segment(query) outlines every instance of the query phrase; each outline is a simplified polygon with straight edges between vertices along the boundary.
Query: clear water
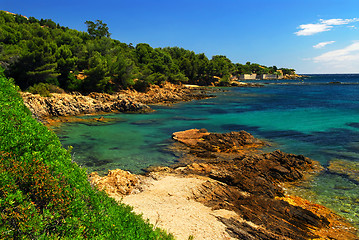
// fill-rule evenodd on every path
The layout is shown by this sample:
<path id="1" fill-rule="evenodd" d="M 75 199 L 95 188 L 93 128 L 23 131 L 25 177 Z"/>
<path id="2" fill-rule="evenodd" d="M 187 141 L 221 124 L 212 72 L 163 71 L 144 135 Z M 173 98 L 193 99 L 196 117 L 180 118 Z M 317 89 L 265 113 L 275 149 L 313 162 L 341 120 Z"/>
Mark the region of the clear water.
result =
<path id="1" fill-rule="evenodd" d="M 359 75 L 314 75 L 303 80 L 279 81 L 267 81 L 264 87 L 256 88 L 229 88 L 229 92 L 219 93 L 217 98 L 181 103 L 170 107 L 162 106 L 152 106 L 157 112 L 146 114 L 113 114 L 103 116 L 116 119 L 112 123 L 97 125 L 78 123 L 63 124 L 60 128 L 55 129 L 64 146 L 73 145 L 74 160 L 91 171 L 105 172 L 109 169 L 122 168 L 138 174 L 145 168 L 152 165 L 170 165 L 176 161 L 176 156 L 163 150 L 171 141 L 171 134 L 176 131 L 194 128 L 205 128 L 212 132 L 223 132 L 245 130 L 260 138 L 265 138 L 273 143 L 272 149 L 279 149 L 291 153 L 302 154 L 320 162 L 323 166 L 327 166 L 330 160 L 339 158 L 354 161 L 359 161 Z M 311 182 L 296 189 L 296 193 L 333 209 L 359 227 L 359 186 L 343 177 L 323 172 Z M 328 84 L 331 82 L 340 82 L 343 84 Z"/>

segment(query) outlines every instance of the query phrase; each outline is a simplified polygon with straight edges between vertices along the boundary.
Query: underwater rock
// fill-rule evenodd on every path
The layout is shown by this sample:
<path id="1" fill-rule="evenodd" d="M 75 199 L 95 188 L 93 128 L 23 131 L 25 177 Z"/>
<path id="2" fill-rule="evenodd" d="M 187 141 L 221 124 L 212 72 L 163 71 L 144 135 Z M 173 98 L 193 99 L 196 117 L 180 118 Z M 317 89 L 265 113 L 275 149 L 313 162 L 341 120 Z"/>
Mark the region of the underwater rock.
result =
<path id="1" fill-rule="evenodd" d="M 336 174 L 347 177 L 347 178 L 356 183 L 359 184 L 359 162 L 357 162 L 346 160 L 335 159 L 335 160 L 330 161 L 328 168 L 329 172 L 335 174 Z"/>

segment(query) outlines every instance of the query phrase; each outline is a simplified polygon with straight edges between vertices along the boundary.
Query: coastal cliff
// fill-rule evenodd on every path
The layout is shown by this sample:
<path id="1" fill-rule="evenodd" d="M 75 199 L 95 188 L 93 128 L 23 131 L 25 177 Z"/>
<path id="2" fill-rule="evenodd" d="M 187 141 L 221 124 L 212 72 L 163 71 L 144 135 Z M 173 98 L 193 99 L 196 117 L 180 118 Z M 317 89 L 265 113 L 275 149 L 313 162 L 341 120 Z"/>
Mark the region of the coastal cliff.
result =
<path id="1" fill-rule="evenodd" d="M 278 150 L 270 153 L 264 153 L 258 150 L 267 143 L 254 137 L 245 131 L 221 134 L 208 132 L 204 129 L 193 129 L 173 134 L 174 143 L 170 148 L 173 153 L 181 157 L 178 164 L 172 167 L 154 167 L 148 170 L 147 176 L 133 175 L 123 170 L 111 170 L 106 177 L 100 177 L 96 172 L 90 175 L 91 182 L 101 189 L 105 189 L 109 195 L 115 198 L 133 206 L 135 212 L 144 214 L 154 224 L 166 229 L 172 233 L 179 239 L 187 239 L 191 234 L 196 239 L 353 239 L 357 239 L 357 231 L 341 218 L 324 207 L 294 196 L 286 196 L 284 189 L 281 185 L 290 182 L 300 181 L 310 174 L 314 174 L 322 170 L 319 164 L 308 158 L 301 155 L 288 154 Z"/>

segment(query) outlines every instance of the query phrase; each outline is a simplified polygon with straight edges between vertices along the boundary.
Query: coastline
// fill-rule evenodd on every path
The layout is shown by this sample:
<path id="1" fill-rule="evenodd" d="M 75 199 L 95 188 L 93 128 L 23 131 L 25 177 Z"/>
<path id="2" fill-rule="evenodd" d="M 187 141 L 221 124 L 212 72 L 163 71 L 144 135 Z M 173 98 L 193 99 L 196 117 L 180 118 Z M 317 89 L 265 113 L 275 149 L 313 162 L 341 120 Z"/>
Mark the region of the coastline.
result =
<path id="1" fill-rule="evenodd" d="M 187 239 L 191 235 L 198 239 L 312 239 L 316 238 L 327 239 L 357 239 L 357 230 L 343 219 L 328 209 L 320 205 L 312 203 L 299 197 L 286 195 L 280 184 L 288 182 L 294 182 L 302 180 L 308 174 L 316 174 L 322 170 L 319 164 L 303 156 L 284 153 L 278 150 L 271 153 L 262 153 L 259 149 L 267 144 L 245 132 L 225 134 L 209 133 L 204 130 L 192 129 L 172 135 L 175 142 L 173 146 L 173 151 L 182 151 L 187 155 L 180 166 L 151 168 L 146 175 L 135 175 L 119 169 L 109 171 L 108 176 L 100 177 L 96 172 L 89 175 L 92 183 L 108 193 L 112 197 L 117 200 L 133 206 L 136 213 L 143 214 L 151 223 L 172 233 L 179 239 Z"/>
<path id="2" fill-rule="evenodd" d="M 134 90 L 123 90 L 114 94 L 98 93 L 91 93 L 87 95 L 83 95 L 79 93 L 65 94 L 52 93 L 50 97 L 43 97 L 37 94 L 33 94 L 26 92 L 20 92 L 25 104 L 32 113 L 33 117 L 39 121 L 48 124 L 73 121 L 84 121 L 78 118 L 72 118 L 77 116 L 92 115 L 121 112 L 128 113 L 144 113 L 153 111 L 149 105 L 154 104 L 160 104 L 169 105 L 180 102 L 203 99 L 214 97 L 212 94 L 220 90 L 207 87 L 197 87 L 181 85 L 175 85 L 167 82 L 160 86 L 154 85 L 146 92 L 138 92 Z"/>
<path id="3" fill-rule="evenodd" d="M 152 100 L 146 96 L 146 94 L 142 95 L 144 101 L 148 104 L 171 104 L 182 101 L 178 94 L 173 96 L 178 96 L 177 97 L 173 97 L 171 100 L 167 101 L 160 98 L 153 98 Z M 156 170 L 157 171 L 151 170 L 150 178 L 151 178 L 155 181 L 160 182 L 157 184 L 162 185 L 162 182 L 159 180 L 162 178 L 166 179 L 163 181 L 170 180 L 166 178 L 166 174 L 174 174 L 171 169 L 165 168 L 160 171 Z M 346 225 L 345 221 L 341 222 L 341 220 L 339 220 L 334 227 L 330 227 L 331 229 L 335 229 L 335 228 L 339 229 L 339 234 L 342 234 L 342 230 L 346 229 L 344 228 L 351 229 L 350 225 Z M 185 176 L 186 178 L 188 174 L 187 172 L 184 176 L 182 172 L 179 176 L 178 173 L 175 173 L 175 178 L 177 182 L 181 182 L 181 179 Z M 200 176 L 197 174 L 198 175 L 194 175 L 194 179 L 196 179 L 200 178 L 206 182 L 207 182 L 214 179 L 202 176 Z M 136 96 L 138 100 L 140 95 L 141 97 L 141 93 L 130 93 L 133 94 L 130 99 L 134 101 L 136 100 Z M 206 96 L 204 96 L 198 95 L 201 97 L 196 98 L 192 96 L 185 99 L 183 100 L 188 101 L 194 99 L 199 99 L 206 98 Z M 71 119 L 71 114 L 67 115 L 65 114 L 63 118 L 65 120 L 60 120 L 60 122 L 64 121 L 68 121 L 68 119 Z M 223 221 L 227 223 L 227 225 L 225 225 L 222 220 L 222 224 L 228 227 L 224 228 L 232 228 L 228 226 L 232 226 L 233 229 L 233 222 Z M 106 99 L 108 95 L 102 95 L 98 94 L 100 95 L 96 95 L 98 99 Z M 59 120 L 60 119 L 62 118 L 60 113 L 62 112 L 60 111 L 54 112 L 57 113 L 53 116 L 60 116 Z M 305 203 L 302 207 L 308 206 L 309 202 L 299 200 L 299 202 L 303 202 Z M 328 234 L 332 237 L 336 235 L 332 232 L 328 233 L 320 233 L 323 234 Z M 158 95 L 162 95 L 164 93 L 160 91 L 162 90 L 154 90 L 156 91 Z M 198 186 L 193 186 L 195 187 L 190 190 L 191 193 L 197 189 L 198 189 Z M 108 112 L 117 112 L 117 111 L 121 112 L 123 111 L 121 110 L 117 110 L 119 109 L 113 110 L 112 109 Z M 263 230 L 260 226 L 259 228 L 256 224 L 255 229 L 262 231 Z M 233 212 L 227 213 L 229 212 L 225 212 L 225 213 L 233 218 L 232 213 L 233 215 Z M 220 215 L 216 216 L 217 222 L 219 221 L 217 220 L 224 217 Z M 90 114 L 98 115 L 96 114 L 101 113 L 103 113 L 100 111 L 96 112 L 96 111 Z M 93 122 L 94 121 L 103 121 L 99 118 L 94 118 Z M 170 195 L 174 196 L 172 192 L 167 192 L 166 194 L 171 197 Z M 59 106 L 60 109 L 62 105 L 67 107 L 69 103 L 66 103 Z M 120 195 L 120 197 L 116 197 L 114 198 L 120 199 L 126 195 Z M 190 198 L 191 200 L 191 196 L 185 195 L 185 199 Z M 223 239 L 227 239 L 228 235 L 223 235 Z M 155 171 L 161 172 L 161 173 L 156 176 Z M 221 230 L 219 234 L 223 234 L 227 233 Z M 154 225 L 158 224 L 156 219 L 153 223 Z M 355 238 L 350 238 L 350 234 L 346 239 L 357 239 Z M 173 91 L 173 89 L 168 91 L 173 95 Z M 203 233 L 210 231 L 208 230 L 203 230 Z M 156 186 L 156 182 L 152 183 L 153 186 Z M 185 189 L 187 186 L 188 188 L 188 184 L 184 184 Z M 144 189 L 146 185 L 139 187 Z M 153 217 L 149 217 L 151 221 L 153 221 Z M 211 212 L 210 214 L 212 217 L 214 213 Z M 199 185 L 203 187 L 203 182 Z M 109 102 L 113 101 L 113 99 L 110 99 Z M 187 238 L 185 236 L 184 240 L 188 238 L 188 235 Z M 204 92 L 200 92 L 201 95 Z M 98 100 L 96 98 L 92 98 L 96 100 Z M 288 199 L 292 199 L 289 196 Z M 149 201 L 149 198 L 147 198 L 147 201 Z M 223 225 L 221 225 L 221 226 L 223 230 Z M 159 205 L 155 208 L 160 207 Z M 336 239 L 341 239 L 339 238 L 333 238 Z M 126 112 L 126 110 L 125 110 L 122 112 Z M 291 206 L 292 204 L 294 202 L 291 202 Z M 152 96 L 156 96 L 155 94 Z M 62 103 L 64 102 L 62 99 Z M 45 117 L 42 119 L 46 119 Z M 241 150 L 245 150 L 247 149 L 243 149 Z M 319 229 L 323 229 L 325 228 L 321 228 Z M 219 239 L 221 238 L 217 238 L 215 239 Z M 255 239 L 259 239 L 261 238 L 257 238 Z M 78 100 L 75 101 L 79 102 Z M 193 166 L 197 167 L 196 165 Z M 197 87 L 196 90 L 198 90 Z M 76 99 L 76 97 L 73 98 Z M 136 111 L 137 110 L 133 111 L 136 112 Z M 200 170 L 203 171 L 203 169 Z M 163 176 L 160 175 L 163 174 Z M 249 224 L 250 225 L 248 222 L 247 225 Z M 199 90 L 202 91 L 204 90 Z M 98 108 L 93 108 L 96 109 Z M 147 111 L 142 111 L 145 112 Z M 198 180 L 193 180 L 196 181 Z M 265 239 L 267 238 L 262 238 Z M 297 238 L 292 238 L 295 239 Z"/>

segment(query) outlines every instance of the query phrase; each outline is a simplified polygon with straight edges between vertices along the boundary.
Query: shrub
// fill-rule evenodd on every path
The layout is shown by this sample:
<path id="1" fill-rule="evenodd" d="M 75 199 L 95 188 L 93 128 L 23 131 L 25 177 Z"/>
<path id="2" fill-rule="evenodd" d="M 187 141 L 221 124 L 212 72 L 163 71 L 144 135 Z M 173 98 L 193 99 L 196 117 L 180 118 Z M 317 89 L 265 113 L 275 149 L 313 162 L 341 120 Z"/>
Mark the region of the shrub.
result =
<path id="1" fill-rule="evenodd" d="M 71 160 L 70 151 L 63 148 L 57 136 L 40 123 L 31 117 L 31 113 L 25 106 L 14 84 L 3 76 L 0 70 L 0 222 L 0 239 L 82 239 L 86 238 L 93 239 L 173 239 L 173 237 L 158 229 L 153 229 L 152 225 L 145 221 L 139 216 L 131 212 L 131 207 L 117 202 L 90 185 L 86 172 Z"/>
<path id="2" fill-rule="evenodd" d="M 64 93 L 65 91 L 59 87 L 58 86 L 47 83 L 38 83 L 28 88 L 27 91 L 32 93 L 35 94 L 39 94 L 44 97 L 50 97 L 51 95 L 51 93 Z"/>

